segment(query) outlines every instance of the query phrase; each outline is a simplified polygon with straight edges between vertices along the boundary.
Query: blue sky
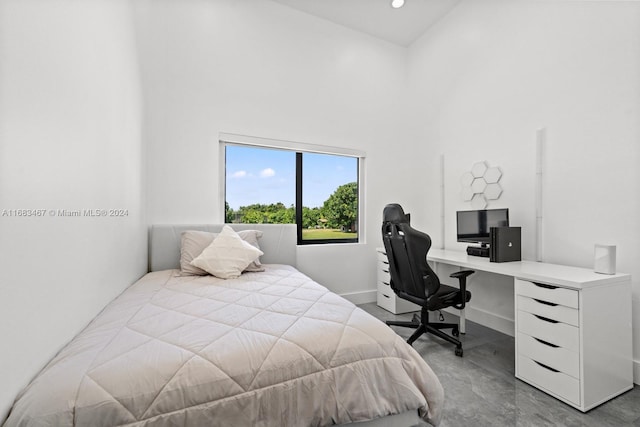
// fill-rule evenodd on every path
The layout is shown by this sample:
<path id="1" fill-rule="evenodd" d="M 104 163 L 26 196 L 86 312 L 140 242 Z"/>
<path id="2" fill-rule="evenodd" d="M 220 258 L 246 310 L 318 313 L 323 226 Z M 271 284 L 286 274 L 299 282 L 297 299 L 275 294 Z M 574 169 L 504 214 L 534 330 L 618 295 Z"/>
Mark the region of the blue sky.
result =
<path id="1" fill-rule="evenodd" d="M 267 204 L 281 202 L 287 206 L 295 204 L 295 152 L 286 150 L 276 150 L 260 148 L 228 145 L 226 149 L 226 200 L 233 209 L 256 203 Z M 303 205 L 309 207 L 321 206 L 324 202 L 340 185 L 357 181 L 357 158 L 311 153 L 303 153 Z"/>

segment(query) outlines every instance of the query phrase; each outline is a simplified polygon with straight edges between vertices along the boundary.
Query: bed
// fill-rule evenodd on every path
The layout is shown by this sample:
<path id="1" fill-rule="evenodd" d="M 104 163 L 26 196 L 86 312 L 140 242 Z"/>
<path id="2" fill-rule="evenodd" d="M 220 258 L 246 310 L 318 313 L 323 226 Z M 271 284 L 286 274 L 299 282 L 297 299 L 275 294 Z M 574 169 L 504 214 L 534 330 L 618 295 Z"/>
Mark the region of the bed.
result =
<path id="1" fill-rule="evenodd" d="M 443 406 L 443 387 L 425 361 L 386 325 L 296 270 L 295 225 L 232 225 L 235 231 L 258 229 L 263 271 L 249 271 L 229 280 L 210 276 L 185 275 L 180 271 L 181 237 L 185 230 L 219 233 L 222 225 L 153 226 L 150 231 L 150 272 L 116 298 L 38 374 L 17 398 L 5 426 L 76 425 L 107 426 L 311 426 L 365 422 L 358 425 L 413 425 L 418 418 L 437 426 Z"/>

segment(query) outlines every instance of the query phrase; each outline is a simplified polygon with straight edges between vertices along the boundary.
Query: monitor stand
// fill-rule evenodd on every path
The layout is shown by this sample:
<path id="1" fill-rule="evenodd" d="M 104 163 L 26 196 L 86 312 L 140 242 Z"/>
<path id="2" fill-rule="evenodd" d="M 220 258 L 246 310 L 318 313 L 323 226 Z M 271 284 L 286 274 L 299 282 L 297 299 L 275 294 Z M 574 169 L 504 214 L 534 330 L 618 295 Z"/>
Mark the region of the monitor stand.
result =
<path id="1" fill-rule="evenodd" d="M 468 246 L 467 249 L 467 254 L 473 256 L 486 257 L 490 257 L 490 249 L 487 244 L 483 244 L 480 246 Z"/>

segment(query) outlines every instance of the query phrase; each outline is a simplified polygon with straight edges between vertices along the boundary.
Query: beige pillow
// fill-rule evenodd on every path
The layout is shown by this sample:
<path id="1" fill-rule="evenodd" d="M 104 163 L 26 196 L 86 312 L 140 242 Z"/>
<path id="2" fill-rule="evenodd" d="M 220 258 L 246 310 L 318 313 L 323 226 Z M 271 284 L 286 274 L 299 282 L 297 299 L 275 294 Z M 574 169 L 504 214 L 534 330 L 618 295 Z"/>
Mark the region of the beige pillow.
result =
<path id="1" fill-rule="evenodd" d="M 261 250 L 258 240 L 260 238 L 263 236 L 263 232 L 258 230 L 243 230 L 236 233 L 241 237 L 241 239 L 258 249 Z M 247 266 L 244 271 L 247 272 L 256 272 L 265 271 L 265 269 L 262 265 L 259 256 Z"/>
<path id="2" fill-rule="evenodd" d="M 191 265 L 195 266 L 217 277 L 226 279 L 239 277 L 244 269 L 253 261 L 264 253 L 245 241 L 229 226 L 225 225 L 220 233 L 213 241 L 198 257 L 191 261 Z"/>
<path id="3" fill-rule="evenodd" d="M 195 266 L 191 265 L 191 261 L 201 254 L 205 248 L 209 246 L 218 235 L 218 233 L 190 230 L 182 232 L 181 237 L 181 251 L 180 266 L 182 275 L 207 275 L 207 272 Z M 262 237 L 263 232 L 258 230 L 245 230 L 236 232 L 241 238 L 260 250 L 258 239 Z M 244 271 L 252 272 L 265 270 L 261 263 L 259 258 L 250 263 Z"/>

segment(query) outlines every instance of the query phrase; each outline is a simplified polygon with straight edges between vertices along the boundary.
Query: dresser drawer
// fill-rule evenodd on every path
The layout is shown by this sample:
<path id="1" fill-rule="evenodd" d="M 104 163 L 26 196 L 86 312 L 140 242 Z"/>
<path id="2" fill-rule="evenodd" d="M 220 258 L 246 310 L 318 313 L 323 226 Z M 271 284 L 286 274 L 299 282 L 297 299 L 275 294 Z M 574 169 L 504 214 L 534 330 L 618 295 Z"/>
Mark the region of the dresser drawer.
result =
<path id="1" fill-rule="evenodd" d="M 518 353 L 571 376 L 577 379 L 580 379 L 580 365 L 579 354 L 562 347 L 541 341 L 526 334 L 519 332 L 517 338 L 517 343 Z"/>
<path id="2" fill-rule="evenodd" d="M 565 323 L 545 319 L 522 310 L 517 310 L 517 325 L 518 331 L 539 339 L 575 352 L 579 352 L 579 328 Z"/>
<path id="3" fill-rule="evenodd" d="M 388 267 L 388 265 L 380 265 L 377 274 L 378 278 L 377 276 L 378 281 L 384 282 L 388 284 L 390 283 L 390 275 Z"/>
<path id="4" fill-rule="evenodd" d="M 389 286 L 390 293 L 378 291 L 377 294 L 377 305 L 384 309 L 393 313 L 397 312 L 396 311 L 396 298 L 393 292 Z"/>
<path id="5" fill-rule="evenodd" d="M 523 355 L 518 355 L 518 377 L 560 397 L 561 397 L 576 405 L 580 405 L 580 381 L 566 374 L 541 365 L 541 362 L 537 362 Z"/>
<path id="6" fill-rule="evenodd" d="M 572 308 L 554 303 L 549 302 L 524 296 L 518 294 L 517 299 L 517 309 L 565 323 L 575 326 L 579 326 L 579 313 L 578 309 Z"/>
<path id="7" fill-rule="evenodd" d="M 377 258 L 379 262 L 383 262 L 388 264 L 388 259 L 386 253 L 384 252 L 377 251 Z"/>
<path id="8" fill-rule="evenodd" d="M 516 295 L 521 295 L 551 303 L 557 304 L 578 309 L 578 291 L 576 290 L 558 287 L 516 279 L 515 282 L 515 289 Z"/>
<path id="9" fill-rule="evenodd" d="M 392 313 L 397 314 L 420 311 L 420 306 L 417 305 L 397 297 L 389 285 L 385 285 L 379 282 L 378 284 L 377 301 L 378 306 Z"/>
<path id="10" fill-rule="evenodd" d="M 377 284 L 377 288 L 378 292 L 380 292 L 384 293 L 387 295 L 395 294 L 394 293 L 389 283 L 378 281 Z"/>

